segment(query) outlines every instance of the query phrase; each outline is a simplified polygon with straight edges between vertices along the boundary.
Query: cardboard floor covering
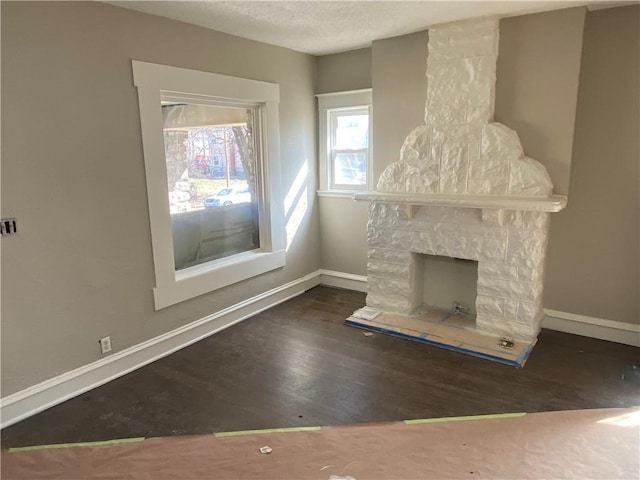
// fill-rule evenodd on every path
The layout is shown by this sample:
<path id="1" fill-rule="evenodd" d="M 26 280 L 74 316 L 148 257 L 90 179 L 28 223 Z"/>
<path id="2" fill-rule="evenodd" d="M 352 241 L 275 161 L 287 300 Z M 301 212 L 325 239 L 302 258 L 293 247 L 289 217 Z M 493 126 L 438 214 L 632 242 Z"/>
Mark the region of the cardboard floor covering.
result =
<path id="1" fill-rule="evenodd" d="M 266 479 L 331 479 L 350 477 L 359 480 L 396 479 L 514 479 L 526 478 L 545 479 L 557 478 L 639 479 L 640 409 L 605 409 L 471 417 L 318 428 L 304 431 L 252 432 L 235 434 L 135 439 L 129 442 L 2 451 L 2 479 Z M 272 448 L 271 454 L 260 454 L 259 448 L 266 445 Z"/>

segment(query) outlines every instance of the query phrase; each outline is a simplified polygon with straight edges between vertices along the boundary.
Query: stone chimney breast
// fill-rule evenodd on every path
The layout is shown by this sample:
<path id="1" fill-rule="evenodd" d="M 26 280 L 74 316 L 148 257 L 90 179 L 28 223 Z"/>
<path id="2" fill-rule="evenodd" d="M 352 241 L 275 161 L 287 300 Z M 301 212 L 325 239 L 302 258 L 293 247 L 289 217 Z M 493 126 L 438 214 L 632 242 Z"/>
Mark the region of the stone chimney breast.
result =
<path id="1" fill-rule="evenodd" d="M 398 193 L 527 196 L 549 196 L 553 187 L 545 168 L 537 161 L 525 156 L 517 133 L 506 126 L 492 121 L 494 112 L 496 68 L 498 49 L 498 19 L 492 18 L 447 24 L 430 28 L 429 35 L 427 70 L 427 97 L 425 109 L 425 124 L 417 127 L 408 135 L 401 150 L 400 160 L 389 165 L 378 180 L 377 190 L 381 192 Z"/>
<path id="2" fill-rule="evenodd" d="M 429 31 L 425 122 L 409 133 L 401 149 L 399 160 L 388 166 L 378 180 L 377 191 L 353 194 L 355 199 L 369 202 L 368 235 L 368 290 L 365 313 L 357 311 L 346 323 L 521 366 L 536 341 L 543 317 L 543 278 L 551 212 L 560 211 L 566 204 L 566 197 L 551 194 L 553 187 L 544 165 L 525 155 L 517 132 L 504 125 L 493 121 L 498 43 L 498 19 L 485 18 L 432 27 Z M 424 265 L 423 256 L 447 257 L 455 262 L 477 262 L 475 314 L 470 313 L 462 323 L 455 309 L 443 312 L 425 303 L 429 295 L 424 293 L 422 285 L 435 285 L 423 280 L 441 279 Z M 513 344 L 516 349 L 508 352 L 502 348 Z M 462 293 L 456 284 L 454 296 Z"/>

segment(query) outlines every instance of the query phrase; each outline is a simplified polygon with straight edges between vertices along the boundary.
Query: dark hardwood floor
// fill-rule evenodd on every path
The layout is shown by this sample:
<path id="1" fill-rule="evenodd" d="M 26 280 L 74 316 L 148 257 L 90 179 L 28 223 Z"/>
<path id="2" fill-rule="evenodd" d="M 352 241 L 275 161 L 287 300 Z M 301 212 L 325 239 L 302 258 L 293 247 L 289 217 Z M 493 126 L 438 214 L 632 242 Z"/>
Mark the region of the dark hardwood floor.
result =
<path id="1" fill-rule="evenodd" d="M 380 334 L 366 338 L 359 329 L 343 326 L 344 319 L 363 304 L 365 294 L 319 286 L 300 296 L 127 375 L 3 430 L 2 447 L 103 440 L 130 437 L 147 437 L 281 427 L 325 425 L 481 414 L 631 406 L 640 404 L 640 385 L 623 373 L 640 361 L 638 348 L 545 330 L 524 368 L 516 368 Z"/>

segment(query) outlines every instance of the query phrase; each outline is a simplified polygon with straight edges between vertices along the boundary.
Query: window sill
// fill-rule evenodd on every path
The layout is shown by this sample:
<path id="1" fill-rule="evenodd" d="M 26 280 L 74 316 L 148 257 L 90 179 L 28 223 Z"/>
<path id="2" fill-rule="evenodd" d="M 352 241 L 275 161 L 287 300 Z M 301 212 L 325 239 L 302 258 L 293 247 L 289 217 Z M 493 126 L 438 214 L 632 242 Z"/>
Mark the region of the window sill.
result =
<path id="1" fill-rule="evenodd" d="M 366 188 L 365 190 L 320 190 L 316 191 L 317 196 L 320 197 L 346 198 L 351 199 L 349 200 L 354 200 L 354 195 L 359 193 L 363 193 L 367 192 Z"/>
<path id="2" fill-rule="evenodd" d="M 202 295 L 223 287 L 230 285 L 284 266 L 285 262 L 285 254 L 284 250 L 269 252 L 263 252 L 259 250 L 245 252 L 218 260 L 186 269 L 175 274 L 175 280 L 164 285 L 154 288 L 154 298 L 156 310 Z"/>

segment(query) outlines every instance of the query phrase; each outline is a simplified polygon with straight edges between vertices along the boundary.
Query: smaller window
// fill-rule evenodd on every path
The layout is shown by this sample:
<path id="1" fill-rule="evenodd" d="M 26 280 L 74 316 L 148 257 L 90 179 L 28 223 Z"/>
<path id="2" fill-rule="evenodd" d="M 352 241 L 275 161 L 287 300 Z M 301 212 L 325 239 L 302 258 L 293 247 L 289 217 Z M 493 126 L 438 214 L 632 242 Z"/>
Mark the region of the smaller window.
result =
<path id="1" fill-rule="evenodd" d="M 371 147 L 370 143 L 371 121 L 371 89 L 318 95 L 320 120 L 319 145 L 320 171 L 321 175 L 320 188 L 324 191 L 343 191 L 368 190 L 371 176 Z"/>

